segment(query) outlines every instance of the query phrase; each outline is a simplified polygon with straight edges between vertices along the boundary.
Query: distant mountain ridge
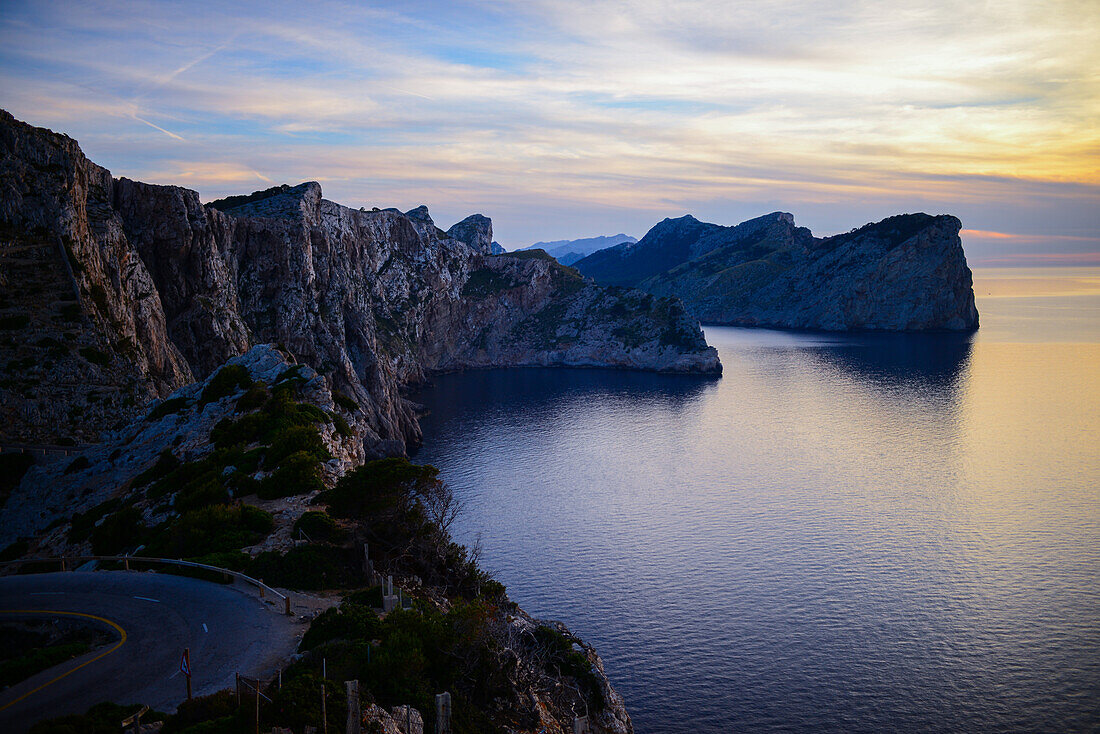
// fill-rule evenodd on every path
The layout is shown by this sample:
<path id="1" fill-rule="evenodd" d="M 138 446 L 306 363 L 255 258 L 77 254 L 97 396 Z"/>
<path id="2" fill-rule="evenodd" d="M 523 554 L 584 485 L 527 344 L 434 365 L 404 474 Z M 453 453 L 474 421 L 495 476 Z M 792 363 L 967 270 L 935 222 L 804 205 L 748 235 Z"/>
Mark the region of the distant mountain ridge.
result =
<path id="1" fill-rule="evenodd" d="M 571 265 L 586 256 L 603 249 L 625 243 L 634 243 L 638 241 L 635 237 L 620 233 L 615 235 L 584 238 L 574 240 L 540 241 L 519 250 L 525 250 L 542 249 L 559 261 L 562 265 Z"/>
<path id="2" fill-rule="evenodd" d="M 972 280 L 959 237 L 962 222 L 950 215 L 902 214 L 831 237 L 816 238 L 805 227 L 797 227 L 791 213 L 775 212 L 730 227 L 705 222 L 690 215 L 658 222 L 638 243 L 619 245 L 588 255 L 573 266 L 602 285 L 635 287 L 655 295 L 679 297 L 696 317 L 705 323 L 840 331 L 855 330 L 911 331 L 934 330 L 968 331 L 978 327 Z"/>

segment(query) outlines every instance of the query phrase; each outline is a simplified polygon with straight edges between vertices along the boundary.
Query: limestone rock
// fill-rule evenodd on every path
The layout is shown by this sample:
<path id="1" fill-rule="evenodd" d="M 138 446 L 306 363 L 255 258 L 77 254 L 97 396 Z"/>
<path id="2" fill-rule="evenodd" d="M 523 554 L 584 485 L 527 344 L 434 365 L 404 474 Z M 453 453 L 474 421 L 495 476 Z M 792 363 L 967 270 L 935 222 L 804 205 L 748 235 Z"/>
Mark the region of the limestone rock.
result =
<path id="1" fill-rule="evenodd" d="M 451 227 L 447 232 L 447 236 L 467 244 L 479 254 L 488 255 L 493 254 L 492 241 L 492 224 L 490 219 L 480 214 L 473 214 Z"/>
<path id="2" fill-rule="evenodd" d="M 204 405 L 199 400 L 213 376 L 181 388 L 167 396 L 174 409 L 161 415 L 155 403 L 150 413 L 118 431 L 107 434 L 104 441 L 69 459 L 32 467 L 0 511 L 0 549 L 21 537 L 35 537 L 47 528 L 113 498 L 126 496 L 134 479 L 154 464 L 166 448 L 182 461 L 195 461 L 215 450 L 210 435 L 218 421 L 238 414 L 236 403 L 243 389 Z M 296 365 L 292 356 L 269 345 L 260 345 L 227 363 L 245 367 L 254 381 L 274 385 L 293 368 L 301 400 L 331 415 L 337 408 L 324 378 L 306 365 Z M 321 467 L 329 483 L 364 460 L 362 444 L 351 437 L 341 436 L 332 422 L 317 425 L 323 443 L 333 458 Z M 270 540 L 272 544 L 282 538 L 284 548 L 292 545 L 288 529 L 307 508 L 308 497 L 284 499 L 282 511 L 276 518 L 279 529 Z M 68 550 L 63 532 L 45 539 L 39 550 Z M 147 503 L 146 518 L 153 519 L 154 503 Z"/>
<path id="3" fill-rule="evenodd" d="M 354 210 L 324 199 L 317 182 L 281 186 L 202 205 L 195 191 L 116 178 L 85 159 L 72 139 L 16 121 L 5 113 L 0 119 L 0 184 L 5 192 L 0 208 L 0 282 L 13 283 L 35 274 L 38 290 L 0 302 L 0 319 L 10 315 L 13 335 L 0 334 L 0 392 L 5 420 L 0 439 L 47 443 L 63 436 L 95 441 L 98 427 L 121 427 L 148 402 L 209 373 L 256 344 L 276 344 L 321 373 L 330 390 L 358 408 L 350 418 L 367 457 L 401 453 L 421 436 L 413 406 L 401 392 L 434 370 L 500 365 L 547 364 L 718 373 L 717 353 L 706 345 L 696 324 L 676 302 L 601 288 L 533 253 L 492 256 L 492 223 L 474 214 L 443 233 L 423 205 L 404 214 L 396 209 Z"/>
<path id="4" fill-rule="evenodd" d="M 729 228 L 703 222 L 689 216 L 662 221 L 637 243 L 602 250 L 576 263 L 577 269 L 602 283 L 633 286 L 654 294 L 682 299 L 691 313 L 705 323 L 844 331 L 854 330 L 920 331 L 925 330 L 968 331 L 978 327 L 971 276 L 959 238 L 961 223 L 955 216 L 918 214 L 899 215 L 837 236 L 819 239 L 804 228 L 796 227 L 791 213 L 776 212 Z"/>

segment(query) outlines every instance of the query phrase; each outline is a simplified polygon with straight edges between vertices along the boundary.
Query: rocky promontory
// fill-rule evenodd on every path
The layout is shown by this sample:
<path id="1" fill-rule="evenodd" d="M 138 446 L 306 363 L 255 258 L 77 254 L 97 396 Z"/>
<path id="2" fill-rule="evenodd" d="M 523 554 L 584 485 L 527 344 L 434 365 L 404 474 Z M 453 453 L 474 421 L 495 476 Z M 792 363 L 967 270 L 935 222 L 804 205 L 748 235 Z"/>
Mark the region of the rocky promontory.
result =
<path id="1" fill-rule="evenodd" d="M 117 178 L 85 158 L 74 139 L 20 122 L 0 111 L 0 411 L 0 440 L 28 443 L 95 442 L 103 429 L 121 428 L 154 398 L 161 398 L 259 344 L 275 344 L 321 374 L 329 389 L 358 408 L 349 419 L 368 456 L 394 455 L 420 440 L 415 408 L 401 393 L 436 370 L 515 365 L 603 366 L 680 372 L 719 373 L 718 357 L 678 301 L 621 289 L 604 289 L 537 252 L 493 256 L 491 220 L 475 214 L 443 232 L 422 206 L 412 210 L 349 208 L 324 199 L 318 183 L 278 187 L 203 205 L 196 191 Z"/>
<path id="2" fill-rule="evenodd" d="M 574 264 L 579 271 L 603 284 L 637 288 L 656 295 L 681 299 L 693 315 L 705 323 L 841 331 L 969 331 L 978 327 L 972 280 L 959 237 L 961 221 L 948 215 L 902 214 L 833 237 L 815 238 L 808 229 L 796 226 L 792 214 L 776 212 L 730 227 L 701 222 L 690 215 L 657 223 L 639 242 L 601 250 Z"/>

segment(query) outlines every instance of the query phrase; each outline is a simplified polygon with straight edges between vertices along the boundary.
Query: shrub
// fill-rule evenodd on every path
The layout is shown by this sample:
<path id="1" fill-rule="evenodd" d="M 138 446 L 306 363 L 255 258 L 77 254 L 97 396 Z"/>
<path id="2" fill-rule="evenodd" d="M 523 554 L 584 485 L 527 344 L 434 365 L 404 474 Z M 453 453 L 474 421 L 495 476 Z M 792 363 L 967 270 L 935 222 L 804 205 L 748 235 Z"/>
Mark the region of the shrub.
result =
<path id="1" fill-rule="evenodd" d="M 283 556 L 273 551 L 262 553 L 254 559 L 248 574 L 270 584 L 304 590 L 317 590 L 343 587 L 359 582 L 362 573 L 346 562 L 338 548 L 322 545 L 303 545 L 292 549 Z"/>
<path id="2" fill-rule="evenodd" d="M 356 401 L 345 395 L 339 392 L 334 390 L 332 396 L 335 404 L 347 411 L 353 413 L 359 411 L 359 405 Z"/>
<path id="3" fill-rule="evenodd" d="M 159 531 L 155 539 L 149 542 L 149 553 L 174 558 L 193 558 L 210 554 L 236 550 L 257 543 L 270 533 L 274 525 L 273 517 L 268 513 L 247 505 L 230 506 L 222 504 L 209 506 L 187 512 L 177 519 L 168 527 Z"/>
<path id="4" fill-rule="evenodd" d="M 332 413 L 331 418 L 337 433 L 343 437 L 347 438 L 352 436 L 353 432 L 350 426 L 343 417 L 336 413 Z"/>
<path id="5" fill-rule="evenodd" d="M 369 641 L 381 636 L 382 624 L 371 607 L 346 601 L 338 607 L 327 609 L 312 622 L 309 629 L 304 636 L 299 646 L 300 651 L 310 650 L 323 643 L 338 639 Z"/>
<path id="6" fill-rule="evenodd" d="M 265 467 L 269 469 L 277 466 L 285 459 L 293 454 L 304 453 L 310 456 L 317 461 L 326 461 L 332 457 L 325 446 L 317 429 L 312 426 L 293 426 L 276 436 L 265 455 L 264 462 Z"/>
<path id="7" fill-rule="evenodd" d="M 172 505 L 177 512 L 184 513 L 212 505 L 227 504 L 230 499 L 228 491 L 223 482 L 220 472 L 216 466 L 207 466 L 206 471 L 178 491 Z"/>
<path id="8" fill-rule="evenodd" d="M 64 475 L 68 475 L 89 468 L 91 464 L 89 460 L 86 456 L 80 455 L 71 462 L 69 464 L 64 471 Z"/>
<path id="9" fill-rule="evenodd" d="M 311 541 L 326 541 L 334 538 L 340 533 L 340 529 L 334 520 L 324 512 L 314 511 L 308 511 L 297 520 L 293 528 L 293 536 L 297 538 L 302 531 Z"/>
<path id="10" fill-rule="evenodd" d="M 319 463 L 315 457 L 301 450 L 285 458 L 275 472 L 261 481 L 257 489 L 257 495 L 262 499 L 273 499 L 323 490 L 324 486 L 319 471 Z"/>
<path id="11" fill-rule="evenodd" d="M 166 448 L 160 454 L 156 462 L 148 469 L 136 476 L 132 482 L 131 487 L 136 488 L 142 487 L 152 482 L 158 480 L 166 476 L 179 467 L 181 463 L 171 450 Z"/>
<path id="12" fill-rule="evenodd" d="M 190 700 L 182 701 L 178 706 L 176 714 L 168 718 L 161 730 L 161 734 L 172 734 L 189 730 L 193 730 L 194 725 L 204 722 L 210 722 L 233 716 L 237 710 L 236 697 L 235 692 L 228 690 L 224 690 L 205 696 L 199 696 Z"/>
<path id="13" fill-rule="evenodd" d="M 399 504 L 402 498 L 417 490 L 437 481 L 438 470 L 431 466 L 412 464 L 404 457 L 393 457 L 369 462 L 344 475 L 334 488 L 323 493 L 318 499 L 328 505 L 332 513 L 338 517 L 357 517 L 392 508 Z"/>
<path id="14" fill-rule="evenodd" d="M 173 415 L 188 407 L 188 399 L 181 397 L 164 400 L 159 404 L 147 415 L 146 420 L 151 422 L 159 420 L 168 415 Z"/>
<path id="15" fill-rule="evenodd" d="M 97 555 L 115 555 L 124 549 L 136 547 L 141 544 L 144 538 L 148 536 L 149 530 L 142 521 L 142 513 L 137 508 L 127 507 L 106 517 L 101 524 L 95 527 L 90 534 L 93 553 Z"/>
<path id="16" fill-rule="evenodd" d="M 207 384 L 202 393 L 200 400 L 200 407 L 230 395 L 240 389 L 248 390 L 254 384 L 247 368 L 242 365 L 226 365 L 221 368 Z"/>
<path id="17" fill-rule="evenodd" d="M 342 684 L 336 680 L 324 679 L 312 673 L 302 673 L 284 680 L 282 688 L 275 693 L 269 718 L 273 721 L 296 732 L 304 731 L 307 726 L 317 726 L 321 719 L 321 699 L 320 692 L 323 684 L 326 694 L 326 712 L 330 731 L 343 731 L 346 717 L 346 692 Z"/>
<path id="18" fill-rule="evenodd" d="M 117 498 L 108 500 L 83 513 L 77 513 L 73 516 L 69 533 L 70 542 L 81 542 L 89 537 L 97 521 L 118 506 L 120 502 Z"/>
<path id="19" fill-rule="evenodd" d="M 121 705 L 105 702 L 93 706 L 84 714 L 73 714 L 41 721 L 30 727 L 29 734 L 118 734 L 120 722 L 140 709 L 140 704 Z M 150 710 L 142 718 L 142 724 L 165 720 L 167 717 L 162 713 Z"/>
<path id="20" fill-rule="evenodd" d="M 236 408 L 238 412 L 246 412 L 263 406 L 269 398 L 269 393 L 265 383 L 261 382 L 257 382 L 242 395 L 238 400 L 236 404 Z"/>

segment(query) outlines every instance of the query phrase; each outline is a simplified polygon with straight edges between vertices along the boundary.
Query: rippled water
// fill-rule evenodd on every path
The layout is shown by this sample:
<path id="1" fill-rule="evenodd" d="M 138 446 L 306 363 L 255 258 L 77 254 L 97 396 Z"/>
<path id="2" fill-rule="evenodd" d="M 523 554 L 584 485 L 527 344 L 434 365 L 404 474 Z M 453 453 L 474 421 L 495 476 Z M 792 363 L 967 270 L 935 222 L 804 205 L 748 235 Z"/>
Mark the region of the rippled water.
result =
<path id="1" fill-rule="evenodd" d="M 974 339 L 942 335 L 842 337 L 710 327 L 706 336 L 720 351 L 726 374 L 717 380 L 597 370 L 519 369 L 443 375 L 416 397 L 431 410 L 418 460 L 435 464 L 468 506 L 457 535 L 467 543 L 481 532 L 485 562 L 522 606 L 537 616 L 562 620 L 597 647 L 640 732 L 819 731 L 1082 731 L 1100 728 L 1100 334 L 1100 296 L 1064 290 L 1024 298 L 1002 293 L 978 274 L 982 329 Z"/>

